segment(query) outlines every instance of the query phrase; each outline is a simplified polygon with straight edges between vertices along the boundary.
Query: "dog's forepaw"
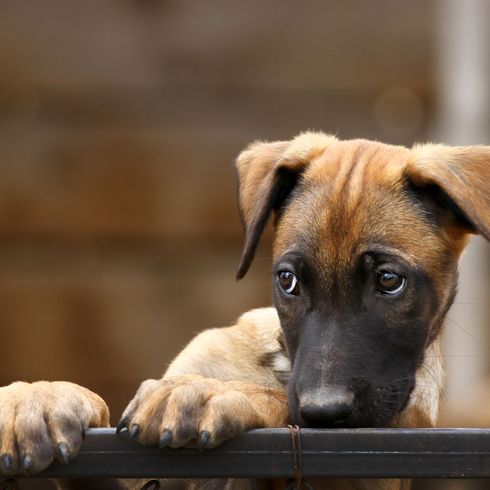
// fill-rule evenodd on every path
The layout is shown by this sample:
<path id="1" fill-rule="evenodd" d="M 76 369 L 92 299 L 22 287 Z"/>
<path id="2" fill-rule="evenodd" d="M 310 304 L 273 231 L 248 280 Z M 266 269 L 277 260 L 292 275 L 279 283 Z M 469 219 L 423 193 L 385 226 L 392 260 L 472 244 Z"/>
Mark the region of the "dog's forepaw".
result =
<path id="1" fill-rule="evenodd" d="M 194 375 L 186 375 L 160 380 L 148 380 L 142 383 L 135 396 L 126 409 L 118 426 L 118 432 L 127 428 L 130 438 L 139 440 L 143 444 L 175 447 L 196 446 L 202 449 L 213 447 L 249 429 L 263 427 L 280 427 L 286 423 L 288 411 L 286 393 L 245 382 L 226 382 Z"/>
<path id="2" fill-rule="evenodd" d="M 46 468 L 56 458 L 66 463 L 76 455 L 81 445 L 87 427 L 107 427 L 109 420 L 109 413 L 105 402 L 97 395 L 85 388 L 68 382 L 43 382 L 31 383 L 17 382 L 0 389 L 0 474 L 9 476 L 19 474 L 34 474 Z"/>

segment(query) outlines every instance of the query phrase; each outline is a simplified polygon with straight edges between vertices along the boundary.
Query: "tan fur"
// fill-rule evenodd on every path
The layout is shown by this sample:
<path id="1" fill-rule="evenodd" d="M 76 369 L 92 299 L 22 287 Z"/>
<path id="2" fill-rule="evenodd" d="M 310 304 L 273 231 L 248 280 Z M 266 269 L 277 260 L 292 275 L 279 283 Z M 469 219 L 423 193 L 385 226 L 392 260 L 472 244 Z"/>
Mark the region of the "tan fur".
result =
<path id="1" fill-rule="evenodd" d="M 282 385 L 268 367 L 262 364 L 265 358 L 278 354 L 282 349 L 279 341 L 281 330 L 277 314 L 273 308 L 263 308 L 250 311 L 239 318 L 235 326 L 224 328 L 211 329 L 201 333 L 194 339 L 187 346 L 171 364 L 165 374 L 165 378 L 188 374 L 199 373 L 203 376 L 229 381 L 233 380 L 240 381 L 254 382 L 264 386 L 276 389 L 284 389 Z M 208 362 L 212 358 L 214 362 Z"/>
<path id="2" fill-rule="evenodd" d="M 240 206 L 246 231 L 244 250 L 238 276 L 242 277 L 248 269 L 259 237 L 271 209 L 270 199 L 278 178 L 285 172 L 292 176 L 301 171 L 300 185 L 309 190 L 307 197 L 284 210 L 277 224 L 273 249 L 275 258 L 286 251 L 305 249 L 325 275 L 325 288 L 334 277 L 336 288 L 342 289 L 342 273 L 349 268 L 352 259 L 380 242 L 406 261 L 427 271 L 440 298 L 449 303 L 456 276 L 457 260 L 466 243 L 468 231 L 476 231 L 490 239 L 490 147 L 453 148 L 440 145 L 416 146 L 412 149 L 363 140 L 341 141 L 330 135 L 307 132 L 289 141 L 253 143 L 236 160 L 240 183 Z M 166 429 L 172 432 L 171 447 L 195 444 L 203 430 L 209 432 L 208 446 L 213 446 L 245 430 L 256 427 L 284 427 L 288 419 L 287 388 L 290 362 L 285 351 L 280 322 L 275 308 L 264 308 L 243 314 L 234 326 L 206 331 L 197 336 L 174 360 L 161 380 L 144 381 L 124 413 L 123 424 L 130 429 L 139 428 L 139 442 L 157 445 Z M 1 454 L 12 454 L 16 463 L 10 473 L 18 473 L 25 451 L 37 458 L 31 472 L 42 470 L 53 459 L 56 446 L 61 440 L 69 446 L 71 456 L 75 455 L 81 442 L 80 427 L 107 425 L 108 412 L 102 400 L 87 390 L 68 383 L 40 383 L 31 384 L 17 383 L 0 389 L 0 428 Z M 416 385 L 407 406 L 392 423 L 392 427 L 431 427 L 436 424 L 444 376 L 439 341 L 441 321 L 445 310 L 426 320 L 431 332 L 423 362 L 416 374 Z M 405 191 L 407 179 L 420 187 L 436 184 L 452 199 L 466 219 L 444 210 L 431 221 Z M 409 488 L 409 481 L 387 480 L 314 480 L 313 488 L 335 490 L 399 490 Z M 215 484 L 215 488 L 250 488 L 247 482 L 232 480 Z M 62 420 L 79 429 L 64 433 Z M 202 482 L 188 482 L 187 488 L 204 488 Z M 284 482 L 276 481 L 273 488 L 284 488 Z M 34 436 L 40 433 L 43 437 L 41 445 Z"/>

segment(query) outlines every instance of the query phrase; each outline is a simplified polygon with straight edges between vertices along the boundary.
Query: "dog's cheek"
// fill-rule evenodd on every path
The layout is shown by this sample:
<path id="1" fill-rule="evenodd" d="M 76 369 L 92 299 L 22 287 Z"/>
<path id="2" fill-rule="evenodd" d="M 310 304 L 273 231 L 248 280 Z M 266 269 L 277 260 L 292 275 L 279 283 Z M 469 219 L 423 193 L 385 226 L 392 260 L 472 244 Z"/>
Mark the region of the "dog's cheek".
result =
<path id="1" fill-rule="evenodd" d="M 456 294 L 456 270 L 451 264 L 447 265 L 441 260 L 440 270 L 430 272 L 415 268 L 410 278 L 411 287 L 407 291 L 404 299 L 396 312 L 401 329 L 411 336 L 412 342 L 425 335 L 429 343 L 440 333 L 445 316 Z"/>
<path id="2" fill-rule="evenodd" d="M 380 296 L 371 304 L 366 317 L 378 345 L 383 346 L 384 352 L 395 352 L 398 357 L 406 360 L 411 369 L 415 369 L 423 355 L 423 351 L 428 344 L 435 317 L 441 305 L 429 280 L 416 280 L 413 286 L 408 289 L 401 298 L 385 298 Z M 387 371 L 389 366 L 385 366 Z"/>
<path id="3" fill-rule="evenodd" d="M 292 323 L 290 324 L 286 323 L 282 328 L 285 347 L 287 352 L 286 352 L 290 360 L 293 371 L 298 361 L 299 345 L 303 342 L 306 335 L 304 325 L 302 325 L 300 321 L 299 323 Z"/>
<path id="4" fill-rule="evenodd" d="M 301 332 L 301 322 L 297 317 L 297 313 L 291 306 L 278 301 L 274 301 L 279 317 L 285 343 L 286 351 L 293 364 L 296 353 L 298 343 Z"/>

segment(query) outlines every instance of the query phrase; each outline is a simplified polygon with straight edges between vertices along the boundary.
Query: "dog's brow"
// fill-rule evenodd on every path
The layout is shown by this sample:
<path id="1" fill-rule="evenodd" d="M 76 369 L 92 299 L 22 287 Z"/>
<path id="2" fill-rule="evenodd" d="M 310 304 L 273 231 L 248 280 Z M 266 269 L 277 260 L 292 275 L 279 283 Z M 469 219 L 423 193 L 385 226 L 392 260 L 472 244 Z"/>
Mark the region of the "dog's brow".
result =
<path id="1" fill-rule="evenodd" d="M 410 264 L 414 264 L 414 257 L 403 250 L 398 248 L 383 244 L 374 244 L 368 247 L 367 247 L 361 251 L 361 254 L 370 253 L 374 253 L 390 255 L 396 257 L 398 257 Z"/>

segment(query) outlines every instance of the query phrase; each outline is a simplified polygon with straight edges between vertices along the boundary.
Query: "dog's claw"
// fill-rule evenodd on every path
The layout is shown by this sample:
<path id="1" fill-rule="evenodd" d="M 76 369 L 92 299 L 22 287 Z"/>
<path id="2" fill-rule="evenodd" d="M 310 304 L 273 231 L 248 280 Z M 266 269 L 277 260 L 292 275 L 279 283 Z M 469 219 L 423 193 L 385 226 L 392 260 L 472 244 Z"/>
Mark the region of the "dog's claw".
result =
<path id="1" fill-rule="evenodd" d="M 70 458 L 70 454 L 68 449 L 65 443 L 64 442 L 60 442 L 57 447 L 59 456 L 61 460 L 65 464 L 69 462 Z"/>
<path id="2" fill-rule="evenodd" d="M 137 438 L 138 434 L 139 434 L 140 428 L 138 424 L 133 424 L 130 429 L 129 434 L 129 439 L 133 440 Z"/>
<path id="3" fill-rule="evenodd" d="M 1 461 L 4 468 L 4 469 L 8 471 L 9 470 L 12 468 L 12 459 L 10 455 L 8 454 L 3 454 L 1 457 Z"/>
<path id="4" fill-rule="evenodd" d="M 27 472 L 33 465 L 34 462 L 32 458 L 32 457 L 28 454 L 24 456 L 22 462 L 22 470 L 23 472 Z"/>
<path id="5" fill-rule="evenodd" d="M 163 448 L 167 447 L 170 442 L 171 442 L 173 435 L 172 431 L 168 430 L 170 429 L 165 429 L 163 432 L 159 442 L 159 447 L 163 449 Z"/>
<path id="6" fill-rule="evenodd" d="M 203 451 L 205 448 L 211 437 L 210 431 L 204 430 L 200 432 L 199 436 L 198 445 L 199 451 Z"/>
<path id="7" fill-rule="evenodd" d="M 128 417 L 126 416 L 124 417 L 122 417 L 119 422 L 116 429 L 116 434 L 119 434 L 124 428 L 125 430 L 128 421 Z"/>

